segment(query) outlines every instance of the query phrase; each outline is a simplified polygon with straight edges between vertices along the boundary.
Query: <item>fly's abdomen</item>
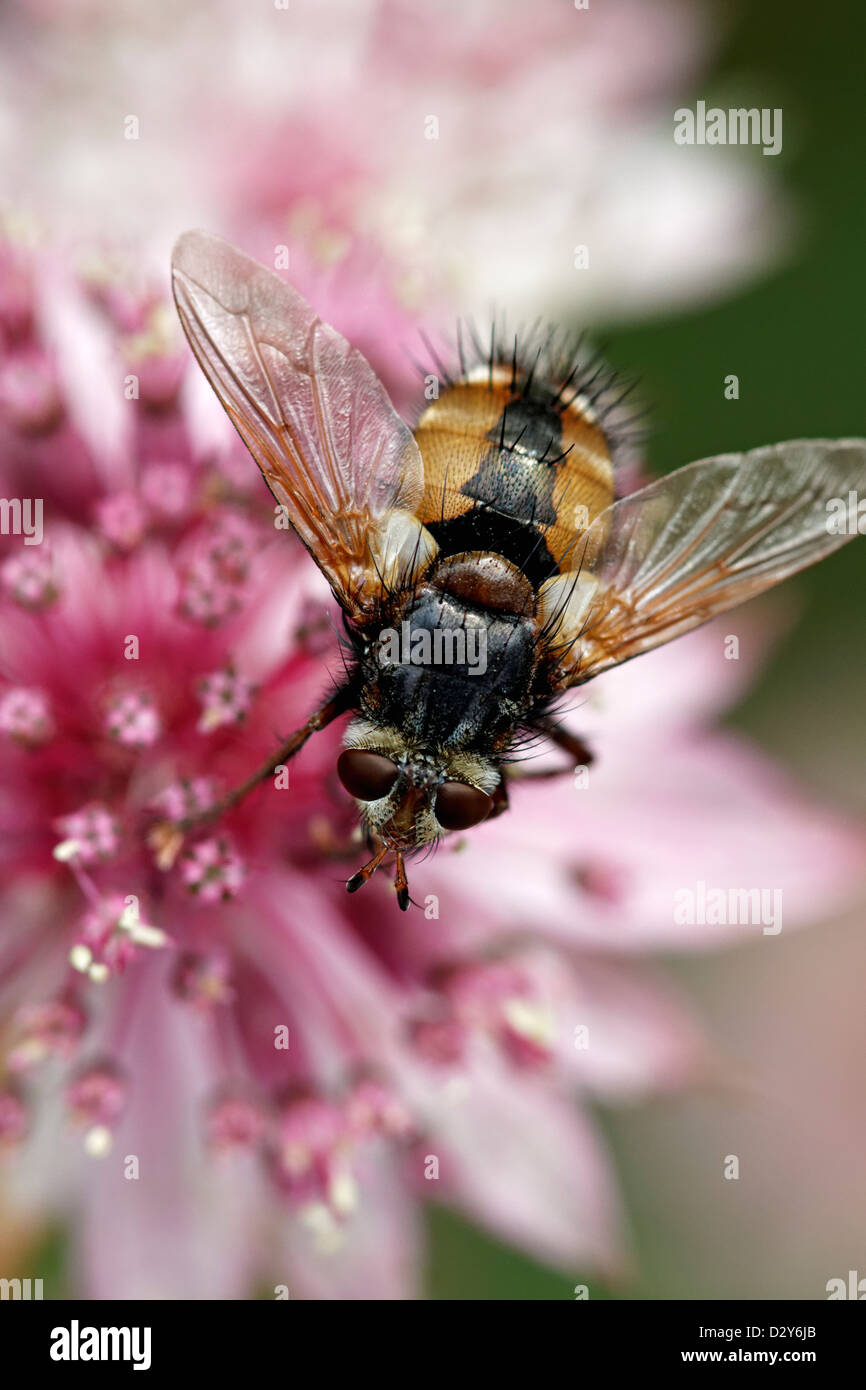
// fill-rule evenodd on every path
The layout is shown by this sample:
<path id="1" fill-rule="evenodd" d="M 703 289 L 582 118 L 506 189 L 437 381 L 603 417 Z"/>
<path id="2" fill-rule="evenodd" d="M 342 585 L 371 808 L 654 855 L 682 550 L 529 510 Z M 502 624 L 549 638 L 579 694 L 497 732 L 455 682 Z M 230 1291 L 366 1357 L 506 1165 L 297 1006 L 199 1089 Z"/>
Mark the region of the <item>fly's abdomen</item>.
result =
<path id="1" fill-rule="evenodd" d="M 497 364 L 476 368 L 469 376 L 449 384 L 423 414 L 414 433 L 424 460 L 425 489 L 421 519 L 436 540 L 443 556 L 481 551 L 501 555 L 523 572 L 536 589 L 554 574 L 577 567 L 580 557 L 579 534 L 614 498 L 613 466 L 606 436 L 581 396 L 562 391 L 561 384 L 526 375 L 524 380 L 509 366 Z"/>

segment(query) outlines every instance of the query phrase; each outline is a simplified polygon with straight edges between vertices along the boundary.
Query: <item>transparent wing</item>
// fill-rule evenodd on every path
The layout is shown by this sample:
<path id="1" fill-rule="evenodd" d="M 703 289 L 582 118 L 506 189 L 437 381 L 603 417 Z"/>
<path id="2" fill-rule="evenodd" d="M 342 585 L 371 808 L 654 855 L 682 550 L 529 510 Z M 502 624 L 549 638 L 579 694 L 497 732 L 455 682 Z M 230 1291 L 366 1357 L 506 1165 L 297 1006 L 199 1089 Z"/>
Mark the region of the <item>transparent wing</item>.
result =
<path id="1" fill-rule="evenodd" d="M 842 440 L 797 440 L 696 462 L 616 502 L 596 519 L 583 541 L 583 567 L 576 581 L 581 603 L 573 606 L 570 629 L 565 605 L 558 628 L 550 624 L 562 674 L 561 689 L 580 684 L 608 668 L 661 645 L 821 559 L 857 534 L 847 514 L 849 494 L 866 489 L 866 439 Z"/>
<path id="2" fill-rule="evenodd" d="M 346 609 L 362 609 L 372 602 L 381 584 L 371 557 L 370 534 L 393 513 L 414 513 L 423 495 L 423 463 L 413 435 L 394 410 L 384 388 L 361 353 L 319 318 L 303 298 L 280 278 L 217 236 L 194 230 L 179 238 L 172 257 L 174 295 L 180 319 L 196 358 L 274 494 Z"/>

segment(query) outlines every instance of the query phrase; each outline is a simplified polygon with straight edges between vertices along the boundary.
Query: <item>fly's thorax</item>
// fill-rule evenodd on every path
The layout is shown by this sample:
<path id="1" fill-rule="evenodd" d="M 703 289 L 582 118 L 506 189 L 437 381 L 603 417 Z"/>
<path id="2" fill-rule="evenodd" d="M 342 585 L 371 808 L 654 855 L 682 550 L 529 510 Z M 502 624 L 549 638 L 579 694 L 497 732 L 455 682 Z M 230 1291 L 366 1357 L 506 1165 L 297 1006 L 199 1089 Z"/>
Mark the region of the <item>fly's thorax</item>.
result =
<path id="1" fill-rule="evenodd" d="M 529 705 L 537 661 L 537 624 L 536 617 L 477 606 L 460 594 L 437 586 L 435 567 L 432 575 L 378 634 L 369 636 L 360 672 L 360 707 L 365 716 L 381 726 L 399 728 L 410 746 L 441 747 L 458 753 L 468 749 L 495 750 Z M 474 582 L 467 571 L 465 583 Z"/>
<path id="2" fill-rule="evenodd" d="M 379 724 L 364 718 L 356 718 L 348 725 L 343 738 L 344 750 L 339 767 L 341 779 L 356 801 L 365 826 L 392 848 L 405 850 L 424 845 L 461 826 L 446 822 L 454 818 L 446 814 L 447 806 L 460 798 L 470 804 L 477 820 L 467 820 L 467 825 L 485 818 L 492 804 L 492 797 L 502 777 L 496 762 L 478 753 L 431 746 L 408 740 L 400 727 Z M 368 755 L 364 758 L 345 758 L 351 752 Z"/>

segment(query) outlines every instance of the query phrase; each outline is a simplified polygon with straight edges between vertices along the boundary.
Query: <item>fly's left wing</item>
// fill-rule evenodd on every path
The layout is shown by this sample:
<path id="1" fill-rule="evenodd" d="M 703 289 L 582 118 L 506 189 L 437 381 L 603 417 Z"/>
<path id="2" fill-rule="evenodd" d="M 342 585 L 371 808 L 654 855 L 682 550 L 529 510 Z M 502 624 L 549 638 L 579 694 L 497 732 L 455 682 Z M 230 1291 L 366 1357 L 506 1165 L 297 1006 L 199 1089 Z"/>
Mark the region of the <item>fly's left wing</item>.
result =
<path id="1" fill-rule="evenodd" d="M 847 510 L 848 494 L 866 489 L 866 439 L 798 440 L 695 462 L 616 502 L 599 516 L 582 539 L 583 563 L 548 624 L 552 655 L 559 661 L 559 689 L 579 685 L 607 669 L 675 638 L 823 558 L 857 534 L 856 522 L 837 526 L 840 510 Z"/>
<path id="2" fill-rule="evenodd" d="M 217 236 L 194 230 L 180 237 L 172 257 L 174 295 L 181 322 L 199 364 L 293 526 L 325 574 L 342 606 L 356 618 L 374 610 L 385 586 L 425 559 L 432 541 L 413 516 L 423 494 L 423 464 L 413 434 L 393 409 L 385 390 L 362 354 L 319 318 L 302 297 L 283 280 Z"/>

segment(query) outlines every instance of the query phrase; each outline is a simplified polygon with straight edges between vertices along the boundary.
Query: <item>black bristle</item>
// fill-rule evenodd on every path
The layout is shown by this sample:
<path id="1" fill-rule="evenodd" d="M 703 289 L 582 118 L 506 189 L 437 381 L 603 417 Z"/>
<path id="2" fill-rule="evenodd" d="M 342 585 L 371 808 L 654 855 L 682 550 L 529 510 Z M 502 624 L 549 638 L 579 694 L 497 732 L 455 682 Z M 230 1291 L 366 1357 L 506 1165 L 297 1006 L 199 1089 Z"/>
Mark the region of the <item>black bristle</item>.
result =
<path id="1" fill-rule="evenodd" d="M 509 393 L 516 399 L 554 406 L 561 411 L 580 410 L 584 402 L 604 435 L 615 461 L 620 448 L 631 447 L 645 437 L 646 429 L 639 427 L 646 417 L 646 410 L 623 412 L 621 408 L 637 387 L 637 379 L 628 378 L 607 363 L 601 351 L 587 344 L 585 332 L 574 333 L 547 325 L 540 319 L 516 333 L 506 349 L 503 314 L 491 319 L 489 341 L 483 341 L 473 323 L 458 321 L 453 352 L 456 364 L 449 370 L 423 334 L 421 335 L 446 388 L 463 383 L 478 366 L 486 369 L 488 387 L 492 392 L 496 368 L 510 369 Z M 506 447 L 503 411 L 500 447 Z"/>

